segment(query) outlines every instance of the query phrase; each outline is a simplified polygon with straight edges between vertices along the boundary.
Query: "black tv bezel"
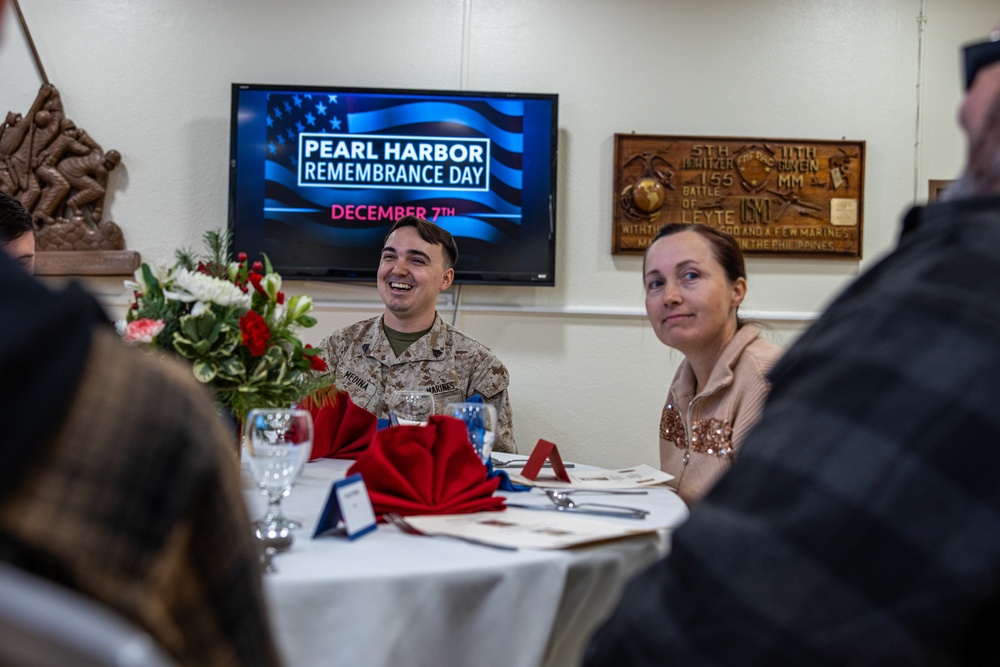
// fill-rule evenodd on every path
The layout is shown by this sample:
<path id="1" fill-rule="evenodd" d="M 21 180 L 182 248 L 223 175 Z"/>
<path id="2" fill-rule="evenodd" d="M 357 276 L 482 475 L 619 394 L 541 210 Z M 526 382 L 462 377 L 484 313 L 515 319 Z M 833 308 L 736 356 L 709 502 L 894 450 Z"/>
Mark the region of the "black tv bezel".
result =
<path id="1" fill-rule="evenodd" d="M 559 93 L 544 93 L 398 88 L 386 88 L 308 84 L 299 85 L 283 84 L 231 83 L 229 173 L 227 223 L 236 249 L 257 252 L 261 249 L 240 248 L 236 224 L 237 173 L 238 155 L 239 94 L 241 90 L 253 90 L 283 92 L 314 92 L 324 94 L 346 94 L 355 93 L 385 95 L 399 95 L 509 99 L 543 100 L 551 102 L 549 183 L 548 208 L 549 231 L 547 256 L 549 268 L 544 279 L 524 273 L 475 271 L 461 268 L 462 258 L 460 245 L 460 256 L 453 283 L 457 285 L 487 285 L 552 287 L 556 285 L 556 253 L 558 153 L 558 117 Z M 376 280 L 377 266 L 361 271 L 334 267 L 319 271 L 307 268 L 275 264 L 274 268 L 287 280 L 309 280 L 329 282 L 374 284 Z"/>

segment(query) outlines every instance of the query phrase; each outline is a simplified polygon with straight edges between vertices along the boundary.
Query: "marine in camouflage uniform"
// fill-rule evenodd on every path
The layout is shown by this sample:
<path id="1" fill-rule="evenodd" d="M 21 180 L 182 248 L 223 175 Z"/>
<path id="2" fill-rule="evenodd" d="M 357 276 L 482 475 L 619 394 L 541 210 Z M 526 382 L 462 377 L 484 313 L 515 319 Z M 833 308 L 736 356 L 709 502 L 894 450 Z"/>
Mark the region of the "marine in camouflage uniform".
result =
<path id="1" fill-rule="evenodd" d="M 359 322 L 334 332 L 320 344 L 324 356 L 341 389 L 348 391 L 354 403 L 384 419 L 388 413 L 387 401 L 392 392 L 398 390 L 423 390 L 434 394 L 435 412 L 441 412 L 448 403 L 463 401 L 478 393 L 497 410 L 498 422 L 494 451 L 516 453 L 512 427 L 512 413 L 508 397 L 509 374 L 506 368 L 488 348 L 446 323 L 437 314 L 430 332 L 411 344 L 397 359 L 383 330 L 383 315 Z"/>

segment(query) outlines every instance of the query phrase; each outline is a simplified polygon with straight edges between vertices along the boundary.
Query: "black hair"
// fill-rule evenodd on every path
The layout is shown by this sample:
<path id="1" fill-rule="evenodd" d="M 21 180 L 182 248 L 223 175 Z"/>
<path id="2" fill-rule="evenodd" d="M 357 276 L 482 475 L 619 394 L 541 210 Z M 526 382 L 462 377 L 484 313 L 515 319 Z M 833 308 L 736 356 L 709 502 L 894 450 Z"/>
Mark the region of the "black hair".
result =
<path id="1" fill-rule="evenodd" d="M 6 245 L 28 232 L 34 233 L 34 227 L 31 216 L 19 200 L 0 191 L 0 244 Z"/>

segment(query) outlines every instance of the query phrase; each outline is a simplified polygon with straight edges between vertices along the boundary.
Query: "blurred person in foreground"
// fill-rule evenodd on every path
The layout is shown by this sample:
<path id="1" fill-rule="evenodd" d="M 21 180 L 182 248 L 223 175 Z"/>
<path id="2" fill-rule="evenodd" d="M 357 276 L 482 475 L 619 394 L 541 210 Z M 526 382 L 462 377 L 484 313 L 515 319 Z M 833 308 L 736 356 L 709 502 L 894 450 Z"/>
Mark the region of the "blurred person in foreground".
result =
<path id="1" fill-rule="evenodd" d="M 736 313 L 747 292 L 745 261 L 734 237 L 707 225 L 668 223 L 658 231 L 644 257 L 643 268 L 647 316 L 660 342 L 683 353 L 685 358 L 676 371 L 660 418 L 660 468 L 673 475 L 677 492 L 689 505 L 702 497 L 730 465 L 750 427 L 758 420 L 769 388 L 766 375 L 781 354 L 781 348 L 761 337 L 759 328 L 740 319 Z"/>
<path id="2" fill-rule="evenodd" d="M 406 216 L 395 222 L 386 238 L 377 272 L 377 287 L 385 308 L 381 316 L 359 322 L 334 332 L 319 345 L 340 389 L 348 391 L 354 403 L 382 419 L 388 416 L 388 399 L 395 390 L 423 390 L 433 394 L 435 413 L 441 413 L 448 403 L 465 401 L 477 394 L 496 408 L 497 430 L 493 451 L 516 453 L 512 424 L 512 413 L 508 396 L 509 374 L 502 362 L 485 346 L 443 321 L 436 309 L 438 294 L 451 286 L 458 257 L 457 243 L 447 230 L 417 216 Z"/>
<path id="3" fill-rule="evenodd" d="M 35 237 L 34 228 L 31 216 L 18 200 L 0 191 L 0 246 L 5 252 L 30 273 L 34 272 L 35 252 Z"/>
<path id="4" fill-rule="evenodd" d="M 0 388 L 0 421 L 4 426 L 0 456 L 0 559 L 66 586 L 107 605 L 145 630 L 182 665 L 277 665 L 261 590 L 259 564 L 240 490 L 238 464 L 231 447 L 232 438 L 215 412 L 212 398 L 181 362 L 154 357 L 123 345 L 96 304 L 76 283 L 61 292 L 52 292 L 0 252 Z"/>
<path id="5" fill-rule="evenodd" d="M 960 118 L 969 141 L 968 166 L 949 200 L 910 210 L 896 250 L 853 283 L 785 355 L 772 372 L 773 387 L 761 418 L 745 441 L 739 459 L 673 536 L 670 556 L 630 581 L 617 610 L 592 639 L 585 665 L 918 665 L 1000 665 L 1000 639 L 994 631 L 1000 612 L 1000 283 L 1000 32 L 992 40 L 967 48 L 967 92 Z"/>

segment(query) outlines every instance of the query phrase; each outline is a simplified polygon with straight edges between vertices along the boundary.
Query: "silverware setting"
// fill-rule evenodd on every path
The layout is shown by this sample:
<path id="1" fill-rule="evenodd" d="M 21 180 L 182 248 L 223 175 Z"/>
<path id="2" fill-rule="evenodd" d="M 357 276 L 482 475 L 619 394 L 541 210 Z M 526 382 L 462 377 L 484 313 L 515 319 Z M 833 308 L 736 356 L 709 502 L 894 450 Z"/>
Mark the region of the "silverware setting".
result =
<path id="1" fill-rule="evenodd" d="M 617 510 L 622 512 L 636 515 L 636 518 L 645 518 L 649 513 L 648 511 L 632 507 L 608 504 L 587 502 L 581 503 L 576 502 L 570 498 L 568 493 L 557 490 L 548 489 L 544 491 L 551 501 L 558 507 L 574 510 L 578 510 L 581 508 L 588 508 L 597 507 Z"/>
<path id="2" fill-rule="evenodd" d="M 631 507 L 598 503 L 579 503 L 572 500 L 567 493 L 556 490 L 549 489 L 545 491 L 547 497 L 552 501 L 554 506 L 546 506 L 507 502 L 506 506 L 533 510 L 548 511 L 560 511 L 564 512 L 616 517 L 620 518 L 643 519 L 650 513 L 645 510 Z"/>
<path id="3" fill-rule="evenodd" d="M 648 513 L 642 510 L 629 508 L 619 509 L 607 509 L 575 506 L 571 507 L 558 505 L 552 506 L 548 506 L 514 503 L 507 502 L 505 506 L 510 507 L 541 511 L 552 511 L 579 514 L 584 514 L 620 518 L 635 519 L 640 520 L 644 519 Z"/>

